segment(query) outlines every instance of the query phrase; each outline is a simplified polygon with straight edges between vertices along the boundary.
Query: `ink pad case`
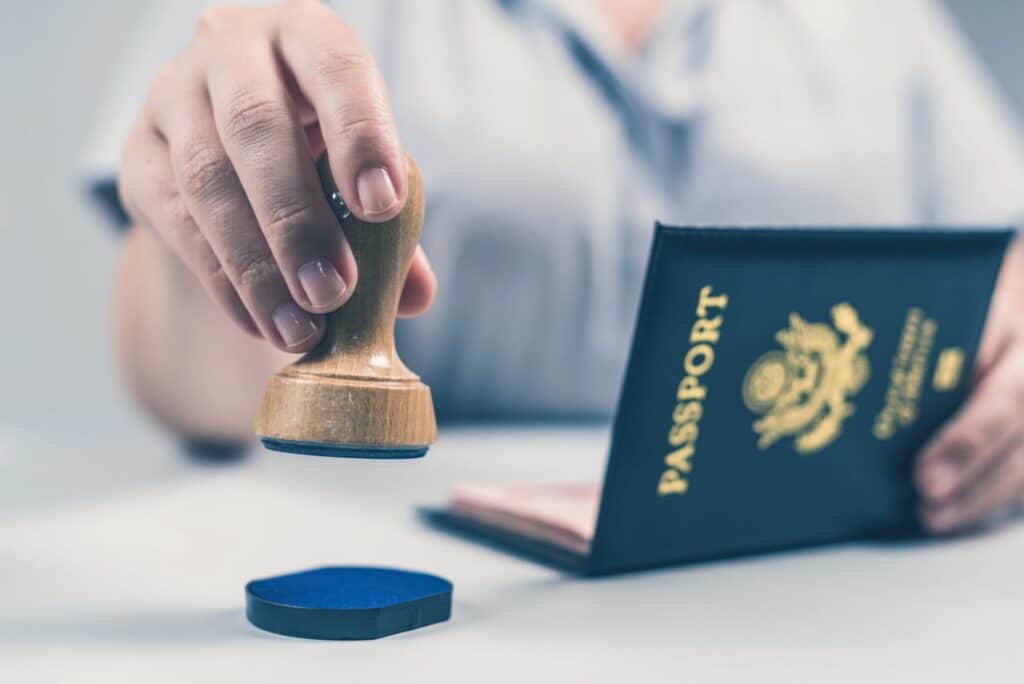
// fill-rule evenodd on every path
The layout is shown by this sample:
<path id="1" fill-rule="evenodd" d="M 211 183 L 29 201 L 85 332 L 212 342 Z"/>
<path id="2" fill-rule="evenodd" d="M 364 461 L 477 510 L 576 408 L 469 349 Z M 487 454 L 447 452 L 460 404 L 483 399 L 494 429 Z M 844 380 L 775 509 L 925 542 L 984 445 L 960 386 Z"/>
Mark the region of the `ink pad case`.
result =
<path id="1" fill-rule="evenodd" d="M 375 639 L 445 621 L 450 617 L 453 586 L 448 580 L 429 574 L 392 568 L 331 566 L 250 581 L 246 586 L 246 614 L 249 621 L 258 628 L 287 636 L 331 640 L 362 640 Z"/>

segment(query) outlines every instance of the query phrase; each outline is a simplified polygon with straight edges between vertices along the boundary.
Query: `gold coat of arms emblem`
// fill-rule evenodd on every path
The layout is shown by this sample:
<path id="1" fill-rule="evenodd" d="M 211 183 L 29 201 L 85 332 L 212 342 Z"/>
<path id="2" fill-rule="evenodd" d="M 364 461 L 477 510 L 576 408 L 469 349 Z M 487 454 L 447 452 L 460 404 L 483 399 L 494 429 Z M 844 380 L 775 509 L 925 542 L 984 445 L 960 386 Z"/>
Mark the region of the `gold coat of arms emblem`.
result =
<path id="1" fill-rule="evenodd" d="M 863 388 L 871 370 L 865 351 L 873 339 L 873 331 L 862 323 L 854 307 L 844 302 L 831 307 L 832 325 L 808 322 L 795 312 L 790 314 L 788 328 L 779 331 L 775 337 L 782 349 L 768 351 L 756 360 L 746 374 L 743 384 L 743 398 L 749 410 L 762 415 L 752 426 L 759 436 L 758 447 L 763 450 L 785 437 L 794 436 L 794 449 L 801 454 L 816 453 L 835 441 L 840 434 L 844 420 L 854 413 L 855 407 L 848 399 Z"/>

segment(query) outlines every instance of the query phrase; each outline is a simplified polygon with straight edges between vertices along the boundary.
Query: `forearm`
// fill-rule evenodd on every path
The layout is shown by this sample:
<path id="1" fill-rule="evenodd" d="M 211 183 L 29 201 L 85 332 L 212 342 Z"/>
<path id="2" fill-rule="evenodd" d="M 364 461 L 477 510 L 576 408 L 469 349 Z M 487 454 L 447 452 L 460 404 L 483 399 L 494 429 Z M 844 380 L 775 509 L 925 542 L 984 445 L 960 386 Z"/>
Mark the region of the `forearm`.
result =
<path id="1" fill-rule="evenodd" d="M 288 356 L 239 330 L 211 301 L 188 270 L 145 228 L 133 228 L 125 238 L 115 290 L 117 356 L 126 380 L 135 395 L 158 420 L 183 436 L 215 440 L 248 441 L 252 435 L 252 423 L 268 376 L 288 361 Z"/>

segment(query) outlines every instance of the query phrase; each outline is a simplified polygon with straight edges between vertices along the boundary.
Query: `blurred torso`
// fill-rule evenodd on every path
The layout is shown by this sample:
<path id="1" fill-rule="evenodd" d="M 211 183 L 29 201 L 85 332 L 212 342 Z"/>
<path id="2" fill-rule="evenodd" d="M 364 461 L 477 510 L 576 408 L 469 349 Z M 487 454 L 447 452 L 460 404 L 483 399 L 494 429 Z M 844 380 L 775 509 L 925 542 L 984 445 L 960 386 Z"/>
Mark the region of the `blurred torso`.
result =
<path id="1" fill-rule="evenodd" d="M 639 3 L 512 0 L 492 3 L 437 2 L 341 3 L 339 10 L 363 32 L 385 72 L 405 146 L 418 158 L 427 183 L 428 217 L 423 240 L 440 279 L 439 298 L 429 315 L 401 324 L 401 354 L 432 386 L 443 414 L 607 414 L 613 407 L 630 339 L 653 222 L 740 224 L 915 223 L 1003 218 L 1012 208 L 1004 193 L 989 204 L 947 198 L 943 185 L 938 106 L 911 29 L 889 3 L 731 2 L 688 1 Z"/>

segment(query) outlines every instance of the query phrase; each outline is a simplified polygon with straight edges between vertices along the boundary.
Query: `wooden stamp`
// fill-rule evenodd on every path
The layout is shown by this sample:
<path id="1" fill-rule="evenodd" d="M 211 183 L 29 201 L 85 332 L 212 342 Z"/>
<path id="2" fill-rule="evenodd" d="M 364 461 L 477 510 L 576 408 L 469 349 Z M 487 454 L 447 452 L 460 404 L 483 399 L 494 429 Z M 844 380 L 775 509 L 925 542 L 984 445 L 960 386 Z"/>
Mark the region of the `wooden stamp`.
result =
<path id="1" fill-rule="evenodd" d="M 436 438 L 436 424 L 430 389 L 400 360 L 394 345 L 394 327 L 400 295 L 423 224 L 423 184 L 414 161 L 408 157 L 409 188 L 406 206 L 396 218 L 383 224 L 365 223 L 343 212 L 325 156 L 320 163 L 321 179 L 353 251 L 358 269 L 358 280 L 349 302 L 327 317 L 325 338 L 315 349 L 271 378 L 257 417 L 256 430 L 265 447 L 275 450 L 316 455 L 368 458 L 413 458 L 423 456 Z"/>

